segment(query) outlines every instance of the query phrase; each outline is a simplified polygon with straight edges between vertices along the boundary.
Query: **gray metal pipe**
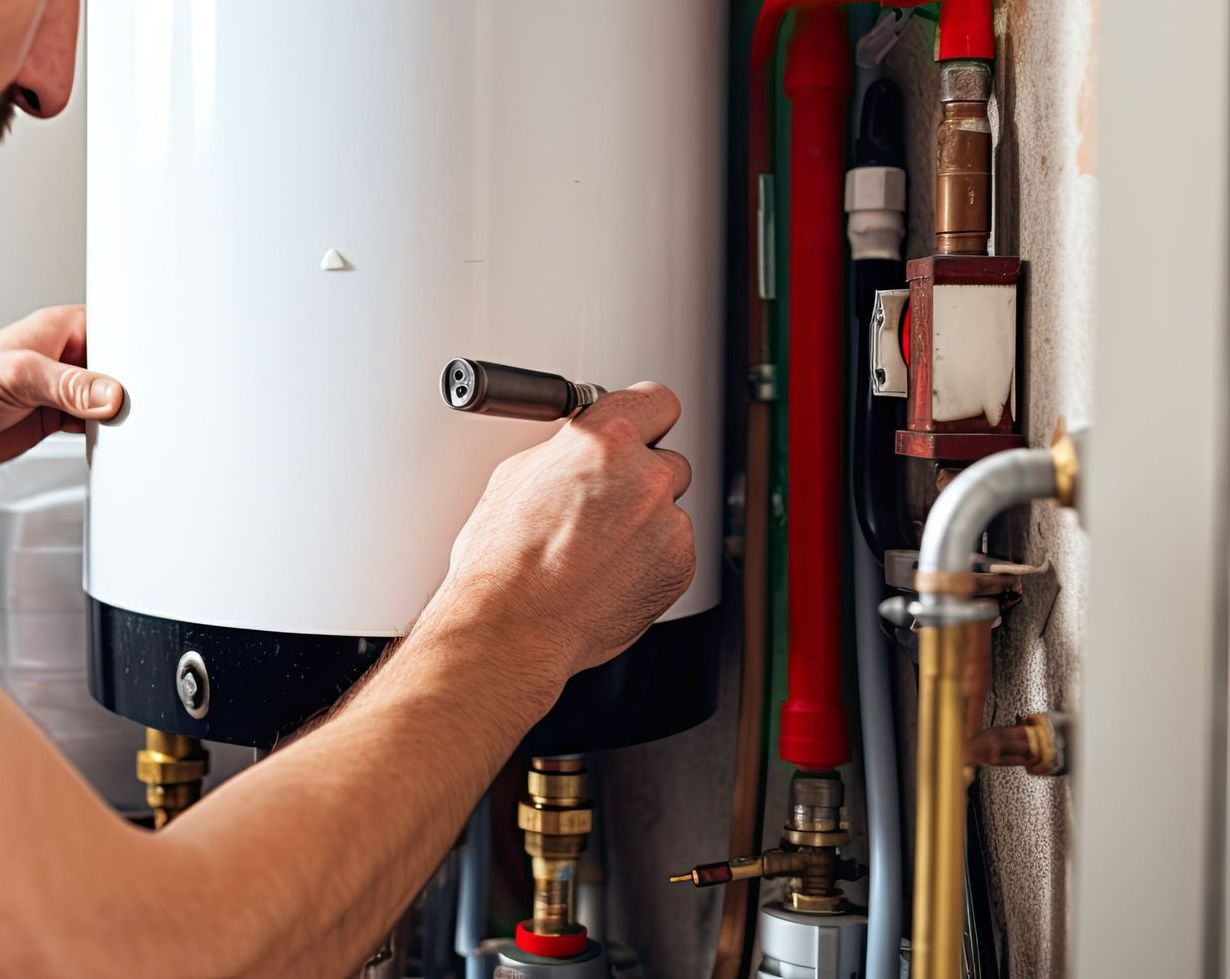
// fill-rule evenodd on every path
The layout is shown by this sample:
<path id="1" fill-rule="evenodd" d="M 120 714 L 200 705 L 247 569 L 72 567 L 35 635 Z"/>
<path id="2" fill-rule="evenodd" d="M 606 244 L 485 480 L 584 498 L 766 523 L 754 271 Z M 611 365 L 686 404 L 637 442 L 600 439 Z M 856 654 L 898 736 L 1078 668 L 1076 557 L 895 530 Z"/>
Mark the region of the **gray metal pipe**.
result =
<path id="1" fill-rule="evenodd" d="M 900 945 L 903 915 L 901 834 L 896 749 L 890 675 L 891 651 L 879 624 L 878 600 L 883 590 L 883 574 L 870 551 L 861 539 L 854 542 L 854 584 L 856 600 L 856 638 L 866 800 L 870 877 L 869 881 L 866 979 L 896 979 L 900 974 Z"/>
<path id="2" fill-rule="evenodd" d="M 1037 499 L 1054 498 L 1058 493 L 1054 457 L 1047 449 L 1015 449 L 994 454 L 975 463 L 956 477 L 940 494 L 927 519 L 919 555 L 919 572 L 969 572 L 972 555 L 991 520 L 1011 506 Z M 919 598 L 926 604 L 929 597 L 925 589 Z"/>

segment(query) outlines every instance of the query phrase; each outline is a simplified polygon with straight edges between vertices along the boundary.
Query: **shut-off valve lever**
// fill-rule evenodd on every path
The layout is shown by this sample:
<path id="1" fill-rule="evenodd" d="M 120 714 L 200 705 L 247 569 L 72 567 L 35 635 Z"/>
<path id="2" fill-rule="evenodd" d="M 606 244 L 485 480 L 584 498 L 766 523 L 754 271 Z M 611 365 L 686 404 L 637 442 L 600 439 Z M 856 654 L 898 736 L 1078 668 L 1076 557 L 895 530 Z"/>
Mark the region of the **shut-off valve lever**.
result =
<path id="1" fill-rule="evenodd" d="M 524 420 L 553 421 L 568 417 L 592 404 L 608 392 L 596 384 L 572 382 L 560 375 L 482 361 L 459 358 L 449 362 L 442 373 L 441 390 L 446 404 L 454 410 Z"/>

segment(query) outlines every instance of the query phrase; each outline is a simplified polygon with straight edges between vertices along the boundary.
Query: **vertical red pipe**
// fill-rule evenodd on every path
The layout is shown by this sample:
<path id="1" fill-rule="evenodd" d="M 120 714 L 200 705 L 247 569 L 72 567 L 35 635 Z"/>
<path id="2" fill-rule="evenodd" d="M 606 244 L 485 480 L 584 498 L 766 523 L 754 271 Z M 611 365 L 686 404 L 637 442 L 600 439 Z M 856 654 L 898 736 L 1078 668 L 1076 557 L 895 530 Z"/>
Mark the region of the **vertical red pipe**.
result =
<path id="1" fill-rule="evenodd" d="M 982 60 L 993 61 L 996 55 L 992 16 L 992 6 L 990 0 L 944 0 L 940 10 L 940 42 L 939 57 L 940 61 L 957 60 Z"/>
<path id="2" fill-rule="evenodd" d="M 840 665 L 841 633 L 841 559 L 843 427 L 843 189 L 846 108 L 852 86 L 852 56 L 846 14 L 842 7 L 825 5 L 799 11 L 788 51 L 784 87 L 791 102 L 790 215 L 790 322 L 788 408 L 788 556 L 789 628 L 788 698 L 782 708 L 779 749 L 782 759 L 804 769 L 827 769 L 849 761 L 848 723 L 841 701 Z"/>

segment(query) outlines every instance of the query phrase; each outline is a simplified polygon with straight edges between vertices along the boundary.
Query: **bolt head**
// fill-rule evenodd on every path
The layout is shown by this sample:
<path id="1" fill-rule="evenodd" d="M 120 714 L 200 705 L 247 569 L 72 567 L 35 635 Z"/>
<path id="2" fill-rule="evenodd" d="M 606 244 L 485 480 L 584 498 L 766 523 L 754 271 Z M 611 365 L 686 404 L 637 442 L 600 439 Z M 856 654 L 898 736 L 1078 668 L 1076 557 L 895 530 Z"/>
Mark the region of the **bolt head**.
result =
<path id="1" fill-rule="evenodd" d="M 210 682 L 203 658 L 196 651 L 189 651 L 182 656 L 177 667 L 175 679 L 176 691 L 183 706 L 194 719 L 201 719 L 208 713 L 210 702 Z"/>
<path id="2" fill-rule="evenodd" d="M 181 697 L 185 702 L 187 706 L 195 707 L 199 705 L 199 686 L 193 673 L 190 671 L 180 677 L 179 690 Z"/>

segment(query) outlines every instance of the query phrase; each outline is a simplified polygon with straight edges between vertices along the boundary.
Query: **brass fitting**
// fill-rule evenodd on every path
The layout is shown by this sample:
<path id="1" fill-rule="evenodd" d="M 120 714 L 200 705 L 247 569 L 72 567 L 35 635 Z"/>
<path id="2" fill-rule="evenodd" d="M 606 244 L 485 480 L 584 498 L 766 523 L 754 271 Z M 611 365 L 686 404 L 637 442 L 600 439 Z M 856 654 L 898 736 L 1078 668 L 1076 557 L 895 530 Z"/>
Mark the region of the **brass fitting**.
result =
<path id="1" fill-rule="evenodd" d="M 579 758 L 533 758 L 527 780 L 527 793 L 518 806 L 518 827 L 524 831 L 525 849 L 531 858 L 534 887 L 532 930 L 536 935 L 555 936 L 575 933 L 575 890 L 578 862 L 593 826 L 593 812 L 588 793 L 584 761 Z"/>
<path id="2" fill-rule="evenodd" d="M 208 753 L 197 738 L 164 732 L 151 728 L 146 728 L 146 747 L 136 753 L 136 775 L 146 786 L 146 801 L 153 811 L 155 829 L 160 829 L 200 798 L 203 778 L 208 772 Z"/>
<path id="3" fill-rule="evenodd" d="M 937 133 L 936 196 L 936 251 L 942 255 L 983 255 L 987 253 L 991 227 L 991 165 L 992 143 L 987 107 L 991 89 L 990 69 L 985 63 L 955 61 L 944 64 L 941 70 L 941 96 L 943 115 Z"/>
<path id="4" fill-rule="evenodd" d="M 1057 422 L 1052 438 L 1050 450 L 1055 471 L 1056 501 L 1060 506 L 1069 507 L 1076 505 L 1079 481 L 1079 461 L 1077 449 L 1072 437 L 1068 434 L 1065 420 L 1061 417 Z"/>
<path id="5" fill-rule="evenodd" d="M 1054 776 L 1067 774 L 1071 769 L 1070 746 L 1071 721 L 1068 714 L 1056 711 L 1027 716 L 1022 722 L 1031 751 L 1031 759 L 1025 766 L 1028 773 L 1036 775 Z"/>
<path id="6" fill-rule="evenodd" d="M 706 887 L 759 877 L 788 879 L 783 903 L 789 910 L 821 914 L 839 914 L 848 909 L 843 893 L 836 885 L 837 880 L 857 879 L 865 870 L 851 861 L 839 861 L 836 848 L 850 842 L 850 835 L 844 807 L 844 786 L 835 772 L 818 775 L 796 773 L 791 785 L 790 817 L 783 827 L 782 847 L 757 855 L 697 866 L 688 872 L 668 877 L 671 883 L 691 883 L 697 887 Z"/>

